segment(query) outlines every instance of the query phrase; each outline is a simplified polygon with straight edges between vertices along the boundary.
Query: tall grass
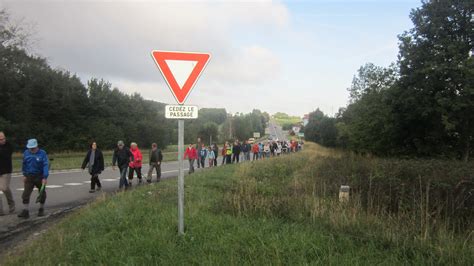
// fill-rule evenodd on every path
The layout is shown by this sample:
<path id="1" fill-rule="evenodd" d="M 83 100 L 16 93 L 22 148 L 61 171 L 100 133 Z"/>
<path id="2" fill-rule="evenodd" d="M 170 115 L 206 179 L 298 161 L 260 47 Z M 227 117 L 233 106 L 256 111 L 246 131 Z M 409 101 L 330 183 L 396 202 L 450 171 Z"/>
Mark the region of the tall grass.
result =
<path id="1" fill-rule="evenodd" d="M 237 178 L 231 190 L 224 194 L 224 202 L 219 210 L 238 216 L 249 217 L 275 217 L 296 222 L 313 223 L 326 222 L 334 229 L 341 230 L 365 239 L 377 238 L 392 244 L 415 243 L 432 245 L 454 258 L 459 250 L 472 251 L 474 239 L 472 221 L 474 217 L 474 188 L 473 184 L 474 164 L 454 161 L 428 160 L 407 160 L 370 158 L 331 150 L 309 143 L 303 152 L 290 157 L 280 157 L 254 164 L 241 165 L 236 171 Z M 352 189 L 349 203 L 339 203 L 338 192 L 341 185 L 349 185 Z"/>
<path id="2" fill-rule="evenodd" d="M 197 264 L 212 265 L 306 265 L 310 264 L 335 265 L 424 265 L 429 264 L 452 265 L 471 265 L 474 260 L 473 226 L 468 219 L 473 214 L 468 201 L 455 193 L 459 178 L 472 178 L 472 165 L 438 161 L 410 161 L 368 158 L 328 149 L 312 144 L 305 144 L 305 151 L 296 154 L 236 165 L 224 166 L 187 176 L 185 190 L 185 235 L 181 237 L 177 235 L 177 180 L 165 180 L 157 185 L 145 186 L 123 193 L 101 197 L 89 206 L 68 217 L 39 237 L 6 257 L 2 263 L 6 265 L 187 265 Z M 340 203 L 337 196 L 340 184 L 350 185 L 352 189 L 350 202 Z"/>

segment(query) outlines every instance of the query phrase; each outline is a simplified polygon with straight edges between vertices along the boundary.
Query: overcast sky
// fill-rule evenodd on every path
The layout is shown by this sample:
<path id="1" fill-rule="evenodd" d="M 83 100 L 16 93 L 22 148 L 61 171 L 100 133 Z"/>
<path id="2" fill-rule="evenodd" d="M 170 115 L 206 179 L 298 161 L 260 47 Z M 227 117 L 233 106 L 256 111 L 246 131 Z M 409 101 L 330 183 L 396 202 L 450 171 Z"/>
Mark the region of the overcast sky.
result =
<path id="1" fill-rule="evenodd" d="M 185 104 L 194 104 L 200 107 L 223 107 L 232 112 L 248 112 L 256 108 L 270 113 L 281 112 L 301 116 L 318 108 L 331 115 L 348 103 L 347 89 L 358 68 L 369 61 L 384 67 L 397 60 L 398 48 L 397 35 L 413 27 L 408 15 L 411 9 L 420 6 L 420 1 L 409 0 L 337 1 L 180 1 L 31 1 L 16 0 L 11 1 L 0 0 L 1 7 L 6 7 L 14 19 L 34 26 L 34 41 L 33 52 L 46 58 L 53 67 L 68 70 L 78 75 L 85 84 L 91 77 L 104 78 L 125 93 L 138 92 L 145 98 L 167 103 L 176 103 L 151 56 L 151 50 L 158 50 L 208 52 L 213 56 Z"/>

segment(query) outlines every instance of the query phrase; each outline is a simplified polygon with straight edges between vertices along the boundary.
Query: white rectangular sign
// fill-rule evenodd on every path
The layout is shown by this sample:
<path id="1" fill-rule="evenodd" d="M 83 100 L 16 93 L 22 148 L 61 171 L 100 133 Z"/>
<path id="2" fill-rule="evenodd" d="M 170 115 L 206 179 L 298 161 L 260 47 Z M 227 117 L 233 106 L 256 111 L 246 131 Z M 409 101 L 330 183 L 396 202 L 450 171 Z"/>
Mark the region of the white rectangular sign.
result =
<path id="1" fill-rule="evenodd" d="M 260 132 L 254 132 L 253 135 L 254 138 L 260 138 Z"/>
<path id="2" fill-rule="evenodd" d="M 197 106 L 185 105 L 166 105 L 165 108 L 165 118 L 170 119 L 197 119 L 198 117 L 198 108 Z"/>

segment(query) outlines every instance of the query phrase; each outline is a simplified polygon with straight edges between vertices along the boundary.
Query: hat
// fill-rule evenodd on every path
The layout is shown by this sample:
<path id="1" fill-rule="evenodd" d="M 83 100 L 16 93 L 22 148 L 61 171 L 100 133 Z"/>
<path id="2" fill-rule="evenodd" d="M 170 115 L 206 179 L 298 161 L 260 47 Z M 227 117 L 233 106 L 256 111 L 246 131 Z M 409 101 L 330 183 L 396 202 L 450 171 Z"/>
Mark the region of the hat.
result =
<path id="1" fill-rule="evenodd" d="M 27 143 L 27 148 L 29 149 L 33 148 L 37 148 L 38 146 L 37 140 L 35 139 L 29 139 Z"/>
<path id="2" fill-rule="evenodd" d="M 117 142 L 118 147 L 119 146 L 124 146 L 124 142 L 120 140 Z"/>

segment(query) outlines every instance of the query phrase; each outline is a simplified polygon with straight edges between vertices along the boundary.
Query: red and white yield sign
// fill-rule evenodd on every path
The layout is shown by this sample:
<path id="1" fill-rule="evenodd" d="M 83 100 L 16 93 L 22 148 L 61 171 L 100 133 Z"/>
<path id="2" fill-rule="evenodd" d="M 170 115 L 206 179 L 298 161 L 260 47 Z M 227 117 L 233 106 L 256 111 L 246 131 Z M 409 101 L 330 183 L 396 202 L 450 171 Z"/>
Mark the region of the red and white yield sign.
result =
<path id="1" fill-rule="evenodd" d="M 152 56 L 168 85 L 172 93 L 179 104 L 184 104 L 190 92 L 210 59 L 210 54 L 189 52 L 180 52 L 162 51 L 154 50 L 152 52 Z"/>

